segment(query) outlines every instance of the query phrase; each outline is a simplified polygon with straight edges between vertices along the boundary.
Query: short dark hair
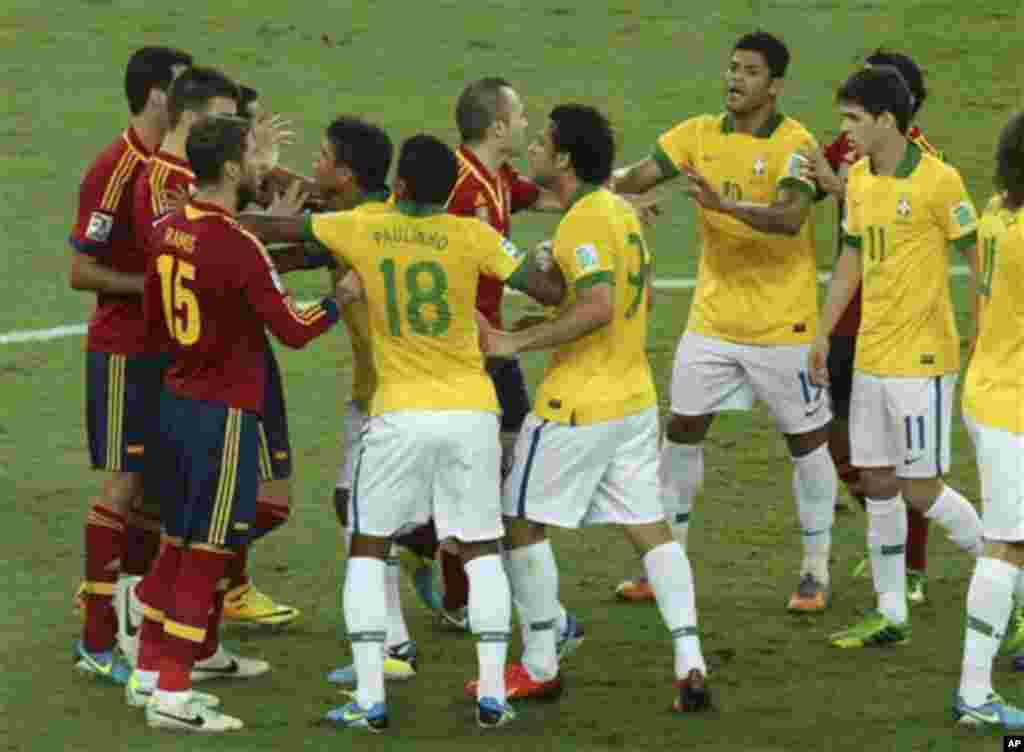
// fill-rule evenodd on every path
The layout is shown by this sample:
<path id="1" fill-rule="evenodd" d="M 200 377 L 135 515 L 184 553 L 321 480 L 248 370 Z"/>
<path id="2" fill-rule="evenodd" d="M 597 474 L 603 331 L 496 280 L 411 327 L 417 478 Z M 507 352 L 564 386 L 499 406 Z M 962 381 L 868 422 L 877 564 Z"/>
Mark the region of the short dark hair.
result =
<path id="1" fill-rule="evenodd" d="M 184 112 L 188 111 L 202 114 L 214 98 L 224 98 L 238 101 L 239 95 L 238 86 L 224 74 L 213 68 L 196 66 L 189 68 L 176 78 L 170 87 L 167 106 L 169 121 L 172 128 L 177 126 Z"/>
<path id="2" fill-rule="evenodd" d="M 397 177 L 402 179 L 406 187 L 406 197 L 415 203 L 428 204 L 445 204 L 457 180 L 458 168 L 456 156 L 449 146 L 435 137 L 425 134 L 418 134 L 405 141 L 401 147 L 397 168 Z"/>
<path id="3" fill-rule="evenodd" d="M 153 46 L 140 48 L 133 53 L 126 67 L 125 80 L 125 91 L 131 113 L 136 116 L 143 111 L 153 88 L 167 90 L 173 79 L 175 66 L 191 66 L 193 57 L 185 52 L 174 48 Z"/>
<path id="4" fill-rule="evenodd" d="M 570 163 L 578 178 L 591 184 L 604 184 L 610 177 L 615 158 L 615 139 L 610 123 L 602 113 L 590 106 L 577 104 L 566 104 L 555 107 L 549 115 L 552 124 L 550 131 L 555 150 L 569 154 Z"/>
<path id="5" fill-rule="evenodd" d="M 767 32 L 761 30 L 743 35 L 735 44 L 733 51 L 742 50 L 758 52 L 763 56 L 772 76 L 776 78 L 785 77 L 790 59 L 790 54 L 785 44 L 777 37 Z"/>
<path id="6" fill-rule="evenodd" d="M 253 88 L 240 83 L 238 87 L 237 105 L 239 117 L 251 118 L 248 108 L 251 104 L 259 99 L 259 92 Z"/>
<path id="7" fill-rule="evenodd" d="M 355 175 L 361 189 L 366 192 L 375 192 L 386 189 L 388 175 L 393 157 L 393 144 L 386 132 L 378 126 L 354 116 L 344 115 L 336 118 L 327 128 L 326 137 L 333 150 L 336 161 L 347 166 Z"/>
<path id="8" fill-rule="evenodd" d="M 996 169 L 995 182 L 998 189 L 1007 192 L 1015 204 L 1024 203 L 1024 110 L 1013 115 L 1001 131 L 996 153 Z"/>
<path id="9" fill-rule="evenodd" d="M 456 105 L 455 117 L 461 140 L 468 143 L 482 141 L 488 128 L 498 119 L 502 109 L 502 88 L 512 88 L 508 81 L 500 77 L 486 77 L 468 84 L 460 95 Z"/>
<path id="10" fill-rule="evenodd" d="M 910 90 L 898 69 L 892 66 L 883 65 L 877 66 L 873 65 L 853 73 L 842 85 L 837 92 L 836 98 L 838 103 L 858 105 L 875 118 L 886 112 L 890 112 L 895 117 L 900 133 L 906 133 L 910 123 L 912 108 L 911 102 L 912 96 Z"/>
<path id="11" fill-rule="evenodd" d="M 217 183 L 221 180 L 224 166 L 229 161 L 242 163 L 247 145 L 247 138 L 252 125 L 242 117 L 221 115 L 205 117 L 192 127 L 186 143 L 186 153 L 198 187 L 203 187 Z"/>
<path id="12" fill-rule="evenodd" d="M 912 116 L 917 114 L 927 97 L 928 93 L 924 83 L 924 76 L 918 65 L 908 56 L 904 54 L 879 48 L 869 55 L 864 61 L 869 65 L 887 65 L 896 68 L 903 77 L 913 97 L 912 108 Z"/>

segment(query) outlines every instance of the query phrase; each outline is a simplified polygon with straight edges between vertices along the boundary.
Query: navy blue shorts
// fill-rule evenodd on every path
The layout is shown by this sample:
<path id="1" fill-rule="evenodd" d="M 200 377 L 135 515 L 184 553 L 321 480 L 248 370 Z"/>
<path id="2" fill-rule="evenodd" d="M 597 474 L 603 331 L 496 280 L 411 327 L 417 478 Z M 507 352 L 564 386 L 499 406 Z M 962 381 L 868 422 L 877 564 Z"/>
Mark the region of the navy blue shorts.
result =
<path id="1" fill-rule="evenodd" d="M 282 378 L 276 358 L 272 349 L 268 345 L 266 370 L 267 376 L 264 398 L 264 411 L 259 427 L 259 472 L 261 481 L 288 479 L 292 473 L 292 462 Z"/>
<path id="2" fill-rule="evenodd" d="M 504 433 L 518 433 L 521 428 L 530 409 L 530 402 L 525 379 L 518 360 L 502 358 L 487 358 L 486 367 L 494 385 L 501 411 L 500 431 Z"/>
<path id="3" fill-rule="evenodd" d="M 168 359 L 166 355 L 132 356 L 89 351 L 87 355 L 86 372 L 86 426 L 92 468 L 115 472 L 143 472 L 148 444 L 157 429 L 160 400 Z"/>
<path id="4" fill-rule="evenodd" d="M 151 466 L 153 478 L 152 491 L 159 496 L 162 522 L 166 535 L 182 539 L 186 544 L 202 544 L 230 548 L 248 542 L 255 515 L 259 478 L 258 438 L 260 421 L 256 414 L 221 404 L 188 399 L 165 391 L 160 405 L 160 430 L 156 445 L 158 451 Z"/>

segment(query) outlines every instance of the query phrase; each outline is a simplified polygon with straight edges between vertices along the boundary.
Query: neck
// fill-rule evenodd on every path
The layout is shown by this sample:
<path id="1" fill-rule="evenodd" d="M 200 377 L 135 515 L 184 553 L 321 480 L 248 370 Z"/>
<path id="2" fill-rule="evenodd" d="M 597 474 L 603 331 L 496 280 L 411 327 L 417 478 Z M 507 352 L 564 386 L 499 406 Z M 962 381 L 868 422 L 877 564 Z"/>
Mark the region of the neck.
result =
<path id="1" fill-rule="evenodd" d="M 1016 211 L 1020 209 L 1024 206 L 1024 193 L 1020 194 L 1014 194 L 1010 192 L 1006 192 L 1003 204 L 1005 208 L 1011 211 Z"/>
<path id="2" fill-rule="evenodd" d="M 463 145 L 493 174 L 497 173 L 502 164 L 506 161 L 505 156 L 494 145 L 483 142 L 477 143 L 467 143 Z"/>
<path id="3" fill-rule="evenodd" d="M 130 117 L 130 125 L 144 145 L 150 152 L 155 151 L 159 145 L 165 134 L 163 128 L 158 124 L 152 122 L 152 119 L 142 114 Z"/>
<path id="4" fill-rule="evenodd" d="M 760 131 L 777 113 L 776 107 L 774 101 L 770 101 L 762 106 L 750 111 L 742 113 L 733 113 L 735 128 L 736 132 L 752 135 Z"/>
<path id="5" fill-rule="evenodd" d="M 902 133 L 888 139 L 877 147 L 870 156 L 871 164 L 875 174 L 889 176 L 893 175 L 906 154 L 909 143 Z"/>
<path id="6" fill-rule="evenodd" d="M 195 194 L 195 200 L 202 203 L 211 204 L 220 207 L 232 215 L 236 214 L 236 210 L 238 203 L 238 195 L 237 186 L 226 183 L 205 187 Z"/>
<path id="7" fill-rule="evenodd" d="M 335 192 L 331 195 L 327 202 L 327 207 L 333 211 L 342 211 L 349 210 L 357 206 L 361 201 L 364 193 L 356 187 L 351 189 L 342 189 Z"/>
<path id="8" fill-rule="evenodd" d="M 568 209 L 574 197 L 583 186 L 583 182 L 576 176 L 574 172 L 569 171 L 560 175 L 550 187 L 556 196 L 563 209 Z"/>
<path id="9" fill-rule="evenodd" d="M 183 160 L 187 160 L 187 156 L 186 145 L 189 133 L 188 126 L 179 126 L 166 134 L 160 146 L 161 151 Z"/>

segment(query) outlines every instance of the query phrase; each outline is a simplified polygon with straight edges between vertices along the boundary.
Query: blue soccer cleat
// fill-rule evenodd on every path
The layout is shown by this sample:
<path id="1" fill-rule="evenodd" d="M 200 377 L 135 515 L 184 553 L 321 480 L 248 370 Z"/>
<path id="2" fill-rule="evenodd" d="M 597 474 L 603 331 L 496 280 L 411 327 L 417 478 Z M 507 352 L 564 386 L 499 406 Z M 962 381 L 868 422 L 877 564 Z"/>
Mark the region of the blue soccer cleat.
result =
<path id="1" fill-rule="evenodd" d="M 485 697 L 478 700 L 477 721 L 479 727 L 487 729 L 501 727 L 516 719 L 516 714 L 509 704 L 502 704 L 494 697 Z"/>
<path id="2" fill-rule="evenodd" d="M 954 721 L 961 725 L 982 728 L 996 728 L 1008 731 L 1017 731 L 1024 730 L 1024 711 L 1008 703 L 996 693 L 991 693 L 983 704 L 976 706 L 968 706 L 957 692 L 954 699 L 952 714 Z"/>
<path id="3" fill-rule="evenodd" d="M 352 702 L 328 711 L 323 719 L 329 723 L 340 728 L 353 728 L 366 729 L 373 733 L 379 733 L 387 728 L 389 724 L 388 710 L 385 703 L 376 703 L 368 709 L 360 706 L 354 698 Z"/>
<path id="4" fill-rule="evenodd" d="M 132 668 L 121 654 L 115 650 L 92 653 L 86 650 L 81 640 L 75 642 L 73 649 L 73 655 L 76 660 L 75 668 L 80 672 L 122 686 L 126 685 L 132 673 Z"/>

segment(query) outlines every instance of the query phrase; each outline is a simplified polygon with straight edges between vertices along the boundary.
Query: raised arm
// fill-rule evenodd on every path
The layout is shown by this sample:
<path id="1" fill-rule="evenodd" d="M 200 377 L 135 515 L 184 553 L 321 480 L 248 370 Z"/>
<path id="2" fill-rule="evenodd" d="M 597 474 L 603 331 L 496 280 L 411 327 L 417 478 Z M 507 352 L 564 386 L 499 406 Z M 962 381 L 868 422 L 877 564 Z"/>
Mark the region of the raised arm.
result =
<path id="1" fill-rule="evenodd" d="M 666 172 L 666 166 L 653 157 L 648 157 L 643 160 L 626 167 L 619 168 L 613 171 L 612 180 L 612 189 L 621 194 L 642 194 L 664 181 L 672 177 L 671 172 Z"/>

